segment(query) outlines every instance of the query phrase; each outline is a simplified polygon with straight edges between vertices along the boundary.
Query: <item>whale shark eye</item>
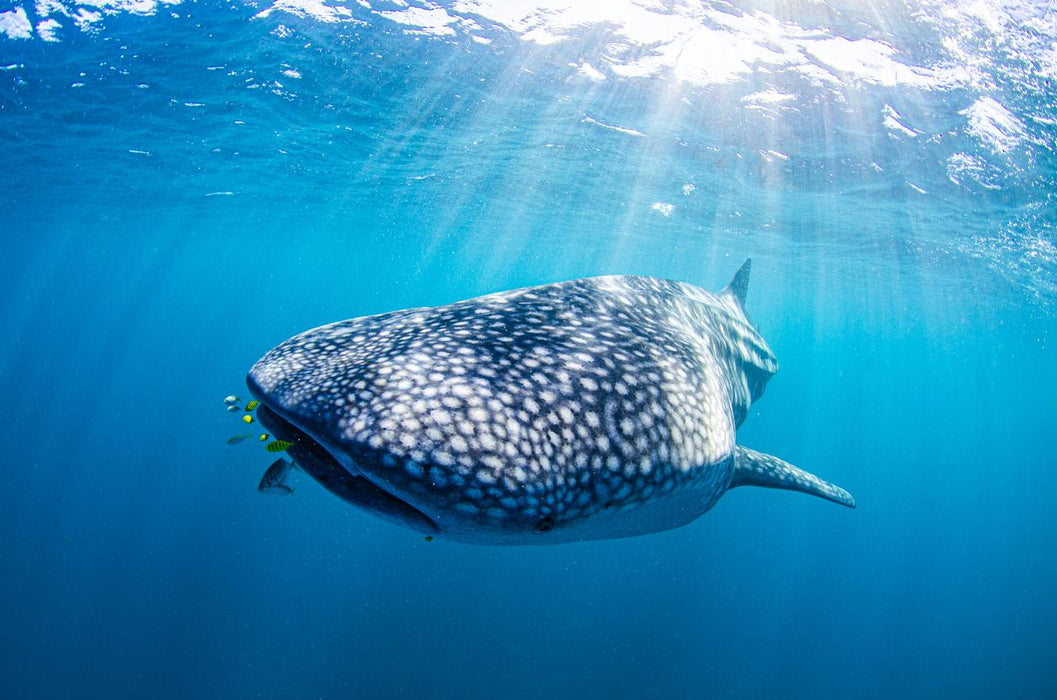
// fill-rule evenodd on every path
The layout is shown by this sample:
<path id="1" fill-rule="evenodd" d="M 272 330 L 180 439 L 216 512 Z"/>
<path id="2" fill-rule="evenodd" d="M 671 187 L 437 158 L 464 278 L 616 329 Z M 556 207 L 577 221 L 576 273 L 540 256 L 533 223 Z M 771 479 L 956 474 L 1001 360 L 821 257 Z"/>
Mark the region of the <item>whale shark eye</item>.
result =
<path id="1" fill-rule="evenodd" d="M 548 516 L 549 517 L 545 517 L 539 521 L 536 527 L 536 531 L 541 533 L 546 532 L 552 530 L 554 526 L 554 522 L 552 518 Z"/>

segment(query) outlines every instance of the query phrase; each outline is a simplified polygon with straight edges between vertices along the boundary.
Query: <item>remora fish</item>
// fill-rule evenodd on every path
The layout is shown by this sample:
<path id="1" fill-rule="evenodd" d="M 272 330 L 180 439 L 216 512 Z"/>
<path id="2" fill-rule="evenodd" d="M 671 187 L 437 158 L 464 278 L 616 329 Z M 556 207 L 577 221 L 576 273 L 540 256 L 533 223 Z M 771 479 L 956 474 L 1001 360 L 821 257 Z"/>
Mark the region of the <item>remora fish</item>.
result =
<path id="1" fill-rule="evenodd" d="M 280 457 L 266 471 L 262 477 L 258 485 L 258 492 L 281 495 L 290 495 L 294 490 L 285 483 L 288 476 L 293 466 L 292 463 Z"/>
<path id="2" fill-rule="evenodd" d="M 335 323 L 298 334 L 267 353 L 248 373 L 248 387 L 261 403 L 258 419 L 279 439 L 292 442 L 287 454 L 325 487 L 355 505 L 419 531 L 454 540 L 490 544 L 540 544 L 634 536 L 679 527 L 704 514 L 729 488 L 751 485 L 802 491 L 854 508 L 854 499 L 845 491 L 776 458 L 735 445 L 735 431 L 779 365 L 743 310 L 751 263 L 747 260 L 727 288 L 715 295 L 690 284 L 636 276 L 597 277 L 504 292 L 439 307 L 404 310 Z"/>

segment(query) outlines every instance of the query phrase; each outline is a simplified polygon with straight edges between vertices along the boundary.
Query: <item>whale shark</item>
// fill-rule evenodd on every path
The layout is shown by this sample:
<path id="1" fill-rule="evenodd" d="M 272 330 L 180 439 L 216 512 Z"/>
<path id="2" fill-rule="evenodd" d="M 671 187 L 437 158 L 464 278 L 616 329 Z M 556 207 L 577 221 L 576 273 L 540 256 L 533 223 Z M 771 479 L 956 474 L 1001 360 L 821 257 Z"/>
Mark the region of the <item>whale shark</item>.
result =
<path id="1" fill-rule="evenodd" d="M 333 323 L 298 334 L 267 352 L 247 373 L 248 390 L 260 401 L 257 419 L 279 439 L 290 442 L 287 452 L 294 464 L 340 498 L 375 515 L 431 536 L 476 544 L 544 544 L 637 536 L 683 526 L 703 515 L 732 487 L 755 486 L 799 491 L 855 508 L 850 493 L 778 458 L 735 444 L 736 431 L 779 367 L 774 354 L 746 316 L 745 306 L 751 263 L 748 259 L 723 290 L 715 294 L 688 283 L 641 276 L 595 277 L 501 292 L 442 306 L 400 310 Z"/>

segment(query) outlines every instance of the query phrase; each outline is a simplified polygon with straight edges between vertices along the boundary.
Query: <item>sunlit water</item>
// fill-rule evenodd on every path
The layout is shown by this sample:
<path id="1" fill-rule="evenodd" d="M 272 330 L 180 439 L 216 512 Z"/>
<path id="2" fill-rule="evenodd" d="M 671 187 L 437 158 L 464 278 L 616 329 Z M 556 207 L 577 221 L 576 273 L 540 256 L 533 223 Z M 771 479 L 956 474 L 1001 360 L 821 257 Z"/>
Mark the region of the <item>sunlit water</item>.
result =
<path id="1" fill-rule="evenodd" d="M 1056 314 L 1057 11 L 1049 2 L 717 3 L 509 1 L 397 2 L 156 3 L 152 0 L 10 1 L 0 5 L 0 221 L 0 368 L 6 485 L 0 492 L 0 695 L 7 697 L 756 697 L 1046 697 L 1057 694 L 1056 485 L 1050 453 L 1057 392 L 1052 348 Z M 739 442 L 783 457 L 849 489 L 860 503 L 855 512 L 797 494 L 739 488 L 692 525 L 649 537 L 538 548 L 486 548 L 431 541 L 353 510 L 302 475 L 288 499 L 256 493 L 270 456 L 256 443 L 224 444 L 243 427 L 222 406 L 256 358 L 285 337 L 321 323 L 405 307 L 444 303 L 502 289 L 598 274 L 632 273 L 680 279 L 718 290 L 748 256 L 754 259 L 748 309 L 783 366 L 739 433 Z"/>

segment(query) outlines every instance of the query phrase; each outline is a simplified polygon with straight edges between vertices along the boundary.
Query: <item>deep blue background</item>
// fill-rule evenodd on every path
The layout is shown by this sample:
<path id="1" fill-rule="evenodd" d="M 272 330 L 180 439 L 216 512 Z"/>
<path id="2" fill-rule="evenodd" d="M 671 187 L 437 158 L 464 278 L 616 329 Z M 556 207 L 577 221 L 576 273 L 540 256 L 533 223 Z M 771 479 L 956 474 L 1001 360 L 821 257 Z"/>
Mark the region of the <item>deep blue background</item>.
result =
<path id="1" fill-rule="evenodd" d="M 62 45 L 0 40 L 0 128 L 5 155 L 0 167 L 0 403 L 5 483 L 0 490 L 0 693 L 5 697 L 643 697 L 1045 697 L 1057 694 L 1056 481 L 1050 450 L 1057 399 L 1052 276 L 1032 287 L 1015 236 L 1054 230 L 1049 150 L 998 191 L 954 186 L 925 146 L 897 143 L 862 115 L 891 100 L 941 123 L 972 96 L 857 92 L 854 109 L 814 121 L 810 109 L 763 134 L 726 86 L 659 103 L 650 81 L 587 85 L 554 68 L 554 55 L 499 35 L 491 46 L 410 38 L 390 27 L 332 27 L 286 17 L 294 38 L 276 36 L 277 19 L 247 21 L 252 10 L 187 5 L 174 17 L 110 17 L 103 33 L 66 33 Z M 858 511 L 790 493 L 739 488 L 691 526 L 647 537 L 553 547 L 485 548 L 431 541 L 355 511 L 301 475 L 292 498 L 261 497 L 254 486 L 270 459 L 256 442 L 224 445 L 243 426 L 222 409 L 255 359 L 287 336 L 325 322 L 404 307 L 444 303 L 491 291 L 594 274 L 641 273 L 721 288 L 747 255 L 754 259 L 748 309 L 783 365 L 739 434 L 739 442 L 781 456 L 852 491 Z M 599 127 L 583 116 L 642 129 L 645 139 Z M 755 158 L 763 145 L 791 155 L 778 163 Z M 990 256 L 962 244 L 991 235 Z M 656 201 L 677 205 L 668 218 L 650 207 Z M 929 196 L 904 187 L 909 172 Z M 302 79 L 282 79 L 283 66 L 298 68 Z"/>

